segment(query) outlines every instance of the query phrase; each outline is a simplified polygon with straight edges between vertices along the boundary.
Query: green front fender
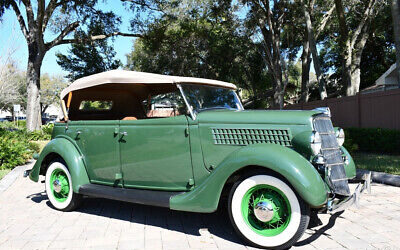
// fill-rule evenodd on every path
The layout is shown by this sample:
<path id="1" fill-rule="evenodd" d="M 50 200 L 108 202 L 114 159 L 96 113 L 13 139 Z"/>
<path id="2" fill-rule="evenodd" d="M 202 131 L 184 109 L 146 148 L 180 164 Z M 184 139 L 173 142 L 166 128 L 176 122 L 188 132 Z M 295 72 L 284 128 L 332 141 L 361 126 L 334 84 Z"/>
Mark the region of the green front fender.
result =
<path id="1" fill-rule="evenodd" d="M 355 163 L 349 152 L 348 152 L 346 148 L 342 147 L 340 148 L 346 157 L 347 155 L 348 163 L 349 164 L 345 165 L 345 171 L 347 178 L 352 179 L 355 177 L 356 177 L 356 168 Z"/>
<path id="2" fill-rule="evenodd" d="M 54 156 L 54 154 L 58 154 L 66 163 L 70 172 L 72 180 L 73 191 L 77 193 L 79 192 L 79 186 L 90 183 L 82 157 L 76 146 L 68 138 L 62 137 L 56 137 L 47 144 L 42 151 L 38 159 L 32 169 L 29 176 L 30 179 L 36 182 L 38 181 L 41 167 L 43 162 L 49 157 Z"/>
<path id="3" fill-rule="evenodd" d="M 283 176 L 303 199 L 306 202 L 313 207 L 318 207 L 326 203 L 328 195 L 328 188 L 319 174 L 309 161 L 293 150 L 276 144 L 258 144 L 247 146 L 235 151 L 226 157 L 222 162 L 210 175 L 206 180 L 190 192 L 174 196 L 170 200 L 170 208 L 176 210 L 199 212 L 212 212 L 217 209 L 221 193 L 226 182 L 233 173 L 246 166 L 259 166 L 267 168 L 276 172 Z"/>

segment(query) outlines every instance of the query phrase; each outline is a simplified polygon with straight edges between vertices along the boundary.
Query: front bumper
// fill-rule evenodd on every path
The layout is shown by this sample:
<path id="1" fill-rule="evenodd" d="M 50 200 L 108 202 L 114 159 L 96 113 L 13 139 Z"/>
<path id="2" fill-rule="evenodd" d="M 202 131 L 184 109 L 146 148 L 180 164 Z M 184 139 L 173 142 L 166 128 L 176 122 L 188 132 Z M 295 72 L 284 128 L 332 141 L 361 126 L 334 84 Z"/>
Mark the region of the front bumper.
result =
<path id="1" fill-rule="evenodd" d="M 371 171 L 370 173 L 363 176 L 363 182 L 358 184 L 353 194 L 350 196 L 342 200 L 328 200 L 327 205 L 327 213 L 333 214 L 342 211 L 355 204 L 358 208 L 359 204 L 359 199 L 361 195 L 366 189 L 368 193 L 371 193 Z"/>

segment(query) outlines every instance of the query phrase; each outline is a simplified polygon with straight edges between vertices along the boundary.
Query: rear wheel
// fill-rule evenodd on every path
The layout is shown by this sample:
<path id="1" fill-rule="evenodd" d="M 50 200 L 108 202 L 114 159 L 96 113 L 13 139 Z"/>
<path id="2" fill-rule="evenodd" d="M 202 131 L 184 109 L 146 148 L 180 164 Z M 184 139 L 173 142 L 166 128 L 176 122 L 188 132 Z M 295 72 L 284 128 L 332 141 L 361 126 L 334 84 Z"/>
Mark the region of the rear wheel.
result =
<path id="1" fill-rule="evenodd" d="M 57 210 L 66 211 L 72 211 L 80 205 L 82 198 L 82 196 L 73 192 L 72 185 L 72 179 L 68 169 L 61 161 L 55 161 L 50 164 L 46 172 L 45 180 L 46 192 L 50 202 Z"/>
<path id="2" fill-rule="evenodd" d="M 231 190 L 228 204 L 228 208 L 231 221 L 237 233 L 253 246 L 276 249 L 285 249 L 291 247 L 303 234 L 308 226 L 309 218 L 309 208 L 305 202 L 282 180 L 276 177 L 263 174 L 256 174 L 238 180 L 233 186 Z"/>

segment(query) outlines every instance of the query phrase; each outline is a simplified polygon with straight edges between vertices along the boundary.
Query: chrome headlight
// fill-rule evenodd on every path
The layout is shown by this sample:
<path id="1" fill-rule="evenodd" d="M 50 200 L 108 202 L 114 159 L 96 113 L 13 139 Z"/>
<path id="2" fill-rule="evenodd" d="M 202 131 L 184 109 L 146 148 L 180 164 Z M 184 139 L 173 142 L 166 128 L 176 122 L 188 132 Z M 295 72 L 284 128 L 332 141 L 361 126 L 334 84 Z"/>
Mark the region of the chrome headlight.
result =
<path id="1" fill-rule="evenodd" d="M 317 132 L 313 132 L 310 139 L 311 139 L 310 143 L 313 154 L 316 155 L 320 153 L 322 145 L 321 137 L 319 133 Z"/>
<path id="2" fill-rule="evenodd" d="M 337 141 L 339 146 L 342 146 L 345 140 L 345 134 L 343 129 L 342 128 L 338 128 L 335 133 L 336 135 Z"/>

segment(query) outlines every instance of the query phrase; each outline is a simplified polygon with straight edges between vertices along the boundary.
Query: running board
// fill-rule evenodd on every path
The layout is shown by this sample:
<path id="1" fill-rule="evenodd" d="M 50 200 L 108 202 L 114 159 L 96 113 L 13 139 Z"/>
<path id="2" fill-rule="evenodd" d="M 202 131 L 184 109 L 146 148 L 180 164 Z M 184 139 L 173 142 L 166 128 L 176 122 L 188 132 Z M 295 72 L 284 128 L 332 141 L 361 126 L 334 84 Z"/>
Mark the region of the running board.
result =
<path id="1" fill-rule="evenodd" d="M 117 187 L 106 186 L 94 184 L 86 184 L 79 187 L 79 193 L 85 195 L 92 197 L 104 198 L 146 205 L 165 207 L 169 208 L 170 204 L 169 202 L 171 197 L 182 193 L 184 192 L 157 191 L 153 190 L 133 189 L 129 189 Z"/>

